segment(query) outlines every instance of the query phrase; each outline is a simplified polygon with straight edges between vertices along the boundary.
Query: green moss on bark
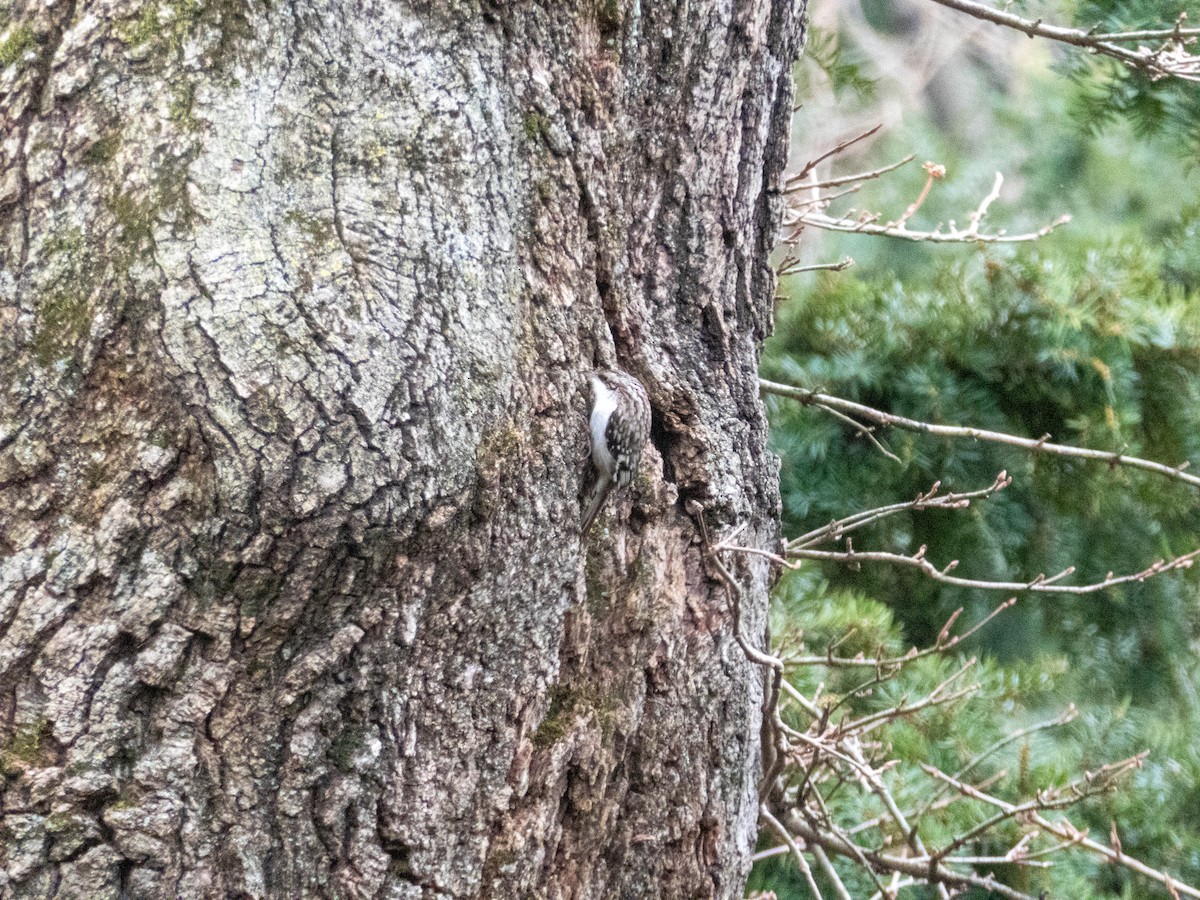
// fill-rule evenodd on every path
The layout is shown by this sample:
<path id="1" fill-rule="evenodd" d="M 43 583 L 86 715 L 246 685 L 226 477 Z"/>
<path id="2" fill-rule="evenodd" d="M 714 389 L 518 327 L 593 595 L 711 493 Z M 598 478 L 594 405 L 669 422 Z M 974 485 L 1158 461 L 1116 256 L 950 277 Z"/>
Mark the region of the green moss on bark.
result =
<path id="1" fill-rule="evenodd" d="M 24 24 L 9 26 L 0 39 L 0 68 L 6 68 L 18 62 L 29 51 L 36 49 L 38 44 L 35 34 L 29 26 Z"/>
<path id="2" fill-rule="evenodd" d="M 50 722 L 43 718 L 39 718 L 30 725 L 16 730 L 0 749 L 0 773 L 10 776 L 18 775 L 27 768 L 43 767 L 53 762 Z"/>

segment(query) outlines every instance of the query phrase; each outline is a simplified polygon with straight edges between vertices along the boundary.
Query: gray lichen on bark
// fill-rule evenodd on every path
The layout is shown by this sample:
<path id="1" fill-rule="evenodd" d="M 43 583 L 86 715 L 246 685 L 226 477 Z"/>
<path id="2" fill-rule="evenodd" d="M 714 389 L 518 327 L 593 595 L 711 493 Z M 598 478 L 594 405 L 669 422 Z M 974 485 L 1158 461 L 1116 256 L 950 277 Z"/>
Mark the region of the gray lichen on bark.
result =
<path id="1" fill-rule="evenodd" d="M 792 2 L 406 3 L 63 0 L 7 5 L 0 25 L 0 579 L 0 896 L 203 897 L 739 896 L 754 836 L 760 675 L 737 650 L 721 586 L 708 572 L 685 501 L 701 500 L 713 530 L 747 522 L 742 540 L 768 547 L 777 535 L 776 478 L 754 376 L 775 287 L 768 264 L 791 108 L 790 67 L 801 28 Z M 580 542 L 588 370 L 616 361 L 644 380 L 656 411 L 654 439 L 633 490 Z M 768 573 L 764 563 L 745 562 L 746 633 L 762 634 Z"/>

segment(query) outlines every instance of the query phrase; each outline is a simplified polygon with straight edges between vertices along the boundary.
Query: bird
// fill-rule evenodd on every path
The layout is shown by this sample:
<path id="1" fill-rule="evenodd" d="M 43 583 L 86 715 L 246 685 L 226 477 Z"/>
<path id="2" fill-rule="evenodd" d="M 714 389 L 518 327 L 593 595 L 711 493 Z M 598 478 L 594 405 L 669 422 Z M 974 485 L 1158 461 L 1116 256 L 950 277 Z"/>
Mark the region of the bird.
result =
<path id="1" fill-rule="evenodd" d="M 612 489 L 625 487 L 631 482 L 639 463 L 642 450 L 649 437 L 651 425 L 651 408 L 645 388 L 634 376 L 620 370 L 605 370 L 592 374 L 593 403 L 590 417 L 591 457 L 597 472 L 597 481 L 585 512 L 581 534 L 586 534 Z"/>

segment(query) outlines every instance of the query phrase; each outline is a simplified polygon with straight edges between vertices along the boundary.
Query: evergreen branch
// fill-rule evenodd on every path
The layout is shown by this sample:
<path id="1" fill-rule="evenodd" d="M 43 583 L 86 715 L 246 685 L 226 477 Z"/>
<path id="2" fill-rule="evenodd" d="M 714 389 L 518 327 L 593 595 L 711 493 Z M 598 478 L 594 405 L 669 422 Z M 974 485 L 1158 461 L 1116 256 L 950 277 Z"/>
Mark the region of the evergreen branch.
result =
<path id="1" fill-rule="evenodd" d="M 1130 67 L 1144 72 L 1153 80 L 1171 76 L 1190 81 L 1200 80 L 1200 58 L 1188 53 L 1184 46 L 1184 38 L 1194 38 L 1200 30 L 1179 28 L 1154 31 L 1116 33 L 1111 36 L 1091 30 L 1085 30 L 1045 24 L 1041 19 L 1032 20 L 971 0 L 933 0 L 939 4 L 975 17 L 1023 32 L 1031 37 L 1039 36 L 1085 49 L 1117 60 Z M 1164 43 L 1156 49 L 1141 47 L 1135 50 L 1120 46 L 1122 42 L 1144 39 L 1150 40 L 1161 39 Z"/>
<path id="2" fill-rule="evenodd" d="M 932 424 L 881 411 L 861 404 L 806 389 L 760 379 L 760 391 L 796 400 L 804 404 L 832 407 L 878 424 L 941 437 L 964 438 L 1008 445 L 1033 452 L 1105 462 L 1112 466 L 1123 466 L 1149 471 L 1200 488 L 1200 477 L 1184 473 L 1188 462 L 1174 467 L 1148 460 L 1123 454 L 1053 443 L 1049 441 L 1049 434 L 1035 440 L 1006 433 L 970 427 Z"/>

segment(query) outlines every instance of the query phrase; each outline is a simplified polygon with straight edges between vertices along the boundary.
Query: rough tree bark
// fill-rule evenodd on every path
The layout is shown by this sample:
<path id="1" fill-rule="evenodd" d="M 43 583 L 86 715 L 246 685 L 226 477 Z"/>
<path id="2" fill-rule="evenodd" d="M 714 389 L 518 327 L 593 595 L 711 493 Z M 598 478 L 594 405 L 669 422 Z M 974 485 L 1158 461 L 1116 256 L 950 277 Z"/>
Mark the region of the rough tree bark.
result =
<path id="1" fill-rule="evenodd" d="M 714 532 L 745 524 L 740 541 L 768 547 L 777 539 L 777 477 L 755 384 L 759 344 L 770 328 L 774 282 L 769 266 L 791 110 L 790 67 L 802 29 L 794 0 L 437 2 L 32 0 L 0 5 L 0 503 L 0 895 L 7 897 L 737 897 L 755 832 L 761 675 L 738 651 L 723 589 L 706 563 L 688 501 L 700 501 Z M 655 409 L 654 435 L 635 486 L 580 540 L 589 370 L 618 362 L 645 382 Z M 762 635 L 769 573 L 762 562 L 741 563 L 747 633 Z"/>

